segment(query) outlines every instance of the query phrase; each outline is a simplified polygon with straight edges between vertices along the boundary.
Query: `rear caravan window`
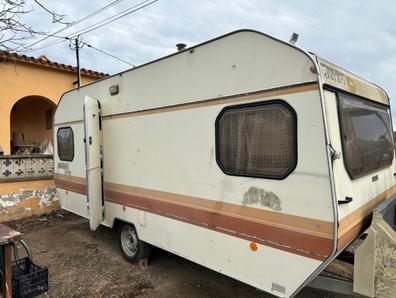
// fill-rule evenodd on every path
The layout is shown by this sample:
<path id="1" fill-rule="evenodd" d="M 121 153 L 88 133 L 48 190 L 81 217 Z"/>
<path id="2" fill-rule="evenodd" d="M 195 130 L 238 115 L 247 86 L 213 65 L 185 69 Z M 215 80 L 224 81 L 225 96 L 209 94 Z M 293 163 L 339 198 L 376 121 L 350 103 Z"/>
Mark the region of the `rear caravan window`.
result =
<path id="1" fill-rule="evenodd" d="M 227 107 L 221 112 L 216 121 L 216 156 L 218 164 L 224 173 L 231 175 L 278 179 L 282 179 L 289 175 L 295 167 L 297 162 L 297 126 L 296 115 L 293 109 L 286 103 L 280 100 L 273 101 Z"/>
<path id="2" fill-rule="evenodd" d="M 72 161 L 74 157 L 74 137 L 72 129 L 69 127 L 63 127 L 58 129 L 57 134 L 57 146 L 59 159 L 63 161 Z"/>
<path id="3" fill-rule="evenodd" d="M 347 171 L 352 179 L 354 179 L 391 164 L 394 156 L 392 136 L 392 130 L 388 108 L 384 106 L 346 94 L 338 93 L 339 103 L 339 109 L 344 160 Z"/>

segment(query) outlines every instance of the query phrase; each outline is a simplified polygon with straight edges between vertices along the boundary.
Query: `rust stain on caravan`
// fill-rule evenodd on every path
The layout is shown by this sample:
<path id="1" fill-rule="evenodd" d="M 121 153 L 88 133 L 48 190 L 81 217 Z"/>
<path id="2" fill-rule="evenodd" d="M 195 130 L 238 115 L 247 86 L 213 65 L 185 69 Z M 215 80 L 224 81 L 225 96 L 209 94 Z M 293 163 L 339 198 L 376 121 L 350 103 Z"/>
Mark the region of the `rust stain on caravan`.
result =
<path id="1" fill-rule="evenodd" d="M 255 187 L 252 186 L 245 192 L 242 203 L 244 205 L 252 205 L 259 204 L 263 207 L 269 208 L 276 211 L 280 211 L 281 209 L 281 204 L 280 200 L 277 195 L 272 192 L 266 191 L 263 189 Z"/>
<path id="2" fill-rule="evenodd" d="M 202 100 L 194 102 L 174 105 L 157 108 L 135 111 L 105 115 L 103 116 L 103 120 L 106 120 L 139 116 L 170 112 L 182 110 L 185 110 L 223 104 L 236 103 L 253 100 L 264 98 L 298 93 L 319 90 L 319 86 L 317 82 L 311 82 L 263 90 L 253 92 L 215 98 Z M 77 124 L 82 123 L 82 119 L 73 121 L 58 123 L 54 123 L 54 126 L 59 126 Z"/>
<path id="3" fill-rule="evenodd" d="M 256 208 L 183 195 L 136 187 L 105 182 L 105 199 L 110 202 L 182 221 L 213 230 L 236 237 L 311 258 L 322 260 L 331 253 L 333 240 L 332 223 L 324 221 L 292 215 Z M 85 194 L 86 188 L 85 179 L 80 177 L 72 177 L 56 173 L 55 178 L 57 187 Z"/>

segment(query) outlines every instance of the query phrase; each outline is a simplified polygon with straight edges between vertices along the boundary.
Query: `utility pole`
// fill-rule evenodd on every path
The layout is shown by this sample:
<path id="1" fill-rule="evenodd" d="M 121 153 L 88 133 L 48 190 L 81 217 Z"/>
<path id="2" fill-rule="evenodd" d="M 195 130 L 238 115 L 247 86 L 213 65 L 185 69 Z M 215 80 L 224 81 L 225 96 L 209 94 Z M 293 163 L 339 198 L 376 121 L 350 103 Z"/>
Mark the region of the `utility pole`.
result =
<path id="1" fill-rule="evenodd" d="M 81 73 L 80 66 L 79 51 L 82 47 L 85 44 L 80 41 L 80 36 L 79 34 L 76 38 L 72 39 L 70 39 L 69 47 L 73 50 L 74 50 L 76 55 L 76 59 L 77 65 L 76 64 L 77 76 L 77 80 L 73 83 L 77 83 L 77 87 L 80 88 L 81 84 Z M 74 43 L 73 41 L 74 39 Z"/>
<path id="2" fill-rule="evenodd" d="M 79 52 L 79 37 L 78 35 L 75 39 L 75 49 L 76 53 L 77 69 L 77 85 L 79 89 L 81 85 L 81 74 L 80 69 Z"/>

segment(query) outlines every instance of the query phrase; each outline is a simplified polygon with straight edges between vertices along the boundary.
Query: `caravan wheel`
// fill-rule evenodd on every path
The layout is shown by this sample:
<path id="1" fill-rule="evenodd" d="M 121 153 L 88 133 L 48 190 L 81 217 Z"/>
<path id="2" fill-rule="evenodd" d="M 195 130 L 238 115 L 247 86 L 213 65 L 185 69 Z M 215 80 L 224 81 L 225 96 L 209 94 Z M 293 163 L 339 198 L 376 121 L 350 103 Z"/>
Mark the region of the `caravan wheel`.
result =
<path id="1" fill-rule="evenodd" d="M 135 227 L 131 224 L 126 223 L 122 223 L 119 228 L 119 239 L 121 251 L 124 257 L 131 263 L 135 263 L 141 260 L 141 259 L 148 258 L 151 252 L 151 246 L 144 242 L 139 239 Z"/>

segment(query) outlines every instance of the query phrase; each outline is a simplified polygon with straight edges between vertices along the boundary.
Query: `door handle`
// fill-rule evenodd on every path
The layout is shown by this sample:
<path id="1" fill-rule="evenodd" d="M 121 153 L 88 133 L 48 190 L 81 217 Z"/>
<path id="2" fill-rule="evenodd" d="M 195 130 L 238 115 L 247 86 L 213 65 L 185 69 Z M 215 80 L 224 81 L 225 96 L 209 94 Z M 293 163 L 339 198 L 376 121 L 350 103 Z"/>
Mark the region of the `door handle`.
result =
<path id="1" fill-rule="evenodd" d="M 92 145 L 92 137 L 90 135 L 89 140 L 89 145 Z"/>
<path id="2" fill-rule="evenodd" d="M 345 199 L 346 200 L 338 200 L 338 204 L 340 205 L 345 204 L 347 204 L 353 201 L 353 198 L 351 197 L 346 196 Z"/>

